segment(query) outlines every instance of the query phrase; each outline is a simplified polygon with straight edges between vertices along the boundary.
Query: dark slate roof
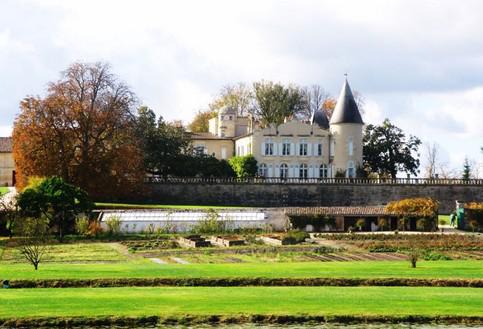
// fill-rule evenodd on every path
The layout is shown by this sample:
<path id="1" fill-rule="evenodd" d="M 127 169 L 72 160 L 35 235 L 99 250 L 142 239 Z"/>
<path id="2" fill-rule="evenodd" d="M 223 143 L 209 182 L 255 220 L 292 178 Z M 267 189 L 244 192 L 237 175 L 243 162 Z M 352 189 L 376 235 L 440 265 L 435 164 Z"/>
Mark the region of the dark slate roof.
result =
<path id="1" fill-rule="evenodd" d="M 347 79 L 345 79 L 344 83 L 331 119 L 329 124 L 348 123 L 352 123 L 363 124 L 362 118 Z"/>
<path id="2" fill-rule="evenodd" d="M 12 151 L 12 138 L 10 137 L 0 137 L 0 153 L 11 153 Z"/>
<path id="3" fill-rule="evenodd" d="M 314 113 L 311 120 L 312 126 L 314 123 L 317 124 L 320 128 L 324 129 L 328 129 L 329 127 L 329 122 L 327 117 L 324 111 L 320 110 L 318 110 L 314 112 Z"/>

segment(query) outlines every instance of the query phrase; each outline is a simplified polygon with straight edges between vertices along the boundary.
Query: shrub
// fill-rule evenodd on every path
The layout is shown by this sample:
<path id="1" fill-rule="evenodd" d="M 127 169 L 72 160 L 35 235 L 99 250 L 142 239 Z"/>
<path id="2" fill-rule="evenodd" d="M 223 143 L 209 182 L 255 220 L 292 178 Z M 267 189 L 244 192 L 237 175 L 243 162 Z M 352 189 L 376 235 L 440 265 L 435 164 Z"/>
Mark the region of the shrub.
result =
<path id="1" fill-rule="evenodd" d="M 91 236 L 96 237 L 101 233 L 103 232 L 103 230 L 99 222 L 97 221 L 91 221 L 89 224 L 89 229 L 88 229 L 90 237 Z"/>
<path id="2" fill-rule="evenodd" d="M 200 220 L 197 224 L 192 227 L 191 232 L 197 234 L 211 234 L 224 233 L 229 232 L 229 222 L 226 220 L 218 220 L 219 215 L 214 209 L 210 209 L 204 218 Z"/>
<path id="3" fill-rule="evenodd" d="M 111 235 L 115 236 L 120 234 L 121 230 L 121 221 L 119 217 L 117 216 L 111 216 L 104 222 L 106 222 L 108 234 Z"/>
<path id="4" fill-rule="evenodd" d="M 301 231 L 290 231 L 283 237 L 282 242 L 284 244 L 296 244 L 301 243 L 306 241 L 304 240 L 310 237 L 310 236 L 307 232 Z"/>
<path id="5" fill-rule="evenodd" d="M 237 178 L 254 177 L 257 173 L 257 161 L 253 155 L 247 155 L 245 156 L 236 156 L 229 159 L 228 161 L 231 167 L 235 173 Z"/>
<path id="6" fill-rule="evenodd" d="M 379 224 L 377 224 L 380 229 L 380 230 L 384 230 L 388 228 L 389 227 L 388 222 L 389 221 L 385 218 L 381 218 L 383 217 L 379 218 L 378 217 L 378 221 L 377 223 Z"/>
<path id="7" fill-rule="evenodd" d="M 366 221 L 362 218 L 361 218 L 357 220 L 355 224 L 357 228 L 358 226 L 360 232 L 361 230 L 362 232 L 362 228 L 366 226 L 365 225 Z"/>
<path id="8" fill-rule="evenodd" d="M 408 257 L 408 259 L 410 263 L 412 268 L 416 268 L 416 265 L 419 258 L 419 253 L 418 251 L 413 249 L 413 250 L 409 252 Z"/>
<path id="9" fill-rule="evenodd" d="M 479 228 L 479 224 L 477 220 L 470 220 L 468 224 L 470 228 L 471 228 L 473 232 L 477 231 Z"/>
<path id="10" fill-rule="evenodd" d="M 89 231 L 89 223 L 90 225 L 88 218 L 84 216 L 79 216 L 81 217 L 76 218 L 75 224 L 75 228 L 77 233 L 82 236 L 88 236 L 90 232 Z"/>

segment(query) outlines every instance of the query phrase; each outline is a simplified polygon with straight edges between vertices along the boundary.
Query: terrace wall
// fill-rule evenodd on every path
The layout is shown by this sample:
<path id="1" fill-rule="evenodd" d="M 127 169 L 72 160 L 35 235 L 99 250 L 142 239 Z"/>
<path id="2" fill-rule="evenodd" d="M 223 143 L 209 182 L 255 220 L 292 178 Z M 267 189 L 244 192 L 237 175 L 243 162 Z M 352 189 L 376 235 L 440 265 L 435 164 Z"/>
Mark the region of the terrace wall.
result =
<path id="1" fill-rule="evenodd" d="M 213 205 L 235 205 L 259 207 L 314 206 L 347 206 L 384 205 L 391 201 L 405 198 L 418 197 L 430 197 L 440 201 L 440 213 L 448 213 L 454 210 L 456 200 L 465 201 L 483 201 L 483 185 L 479 184 L 469 185 L 447 184 L 449 185 L 427 184 L 333 184 L 299 183 L 282 184 L 278 183 L 262 183 L 210 182 L 199 182 L 166 182 L 146 183 L 147 191 L 146 200 L 168 204 Z"/>

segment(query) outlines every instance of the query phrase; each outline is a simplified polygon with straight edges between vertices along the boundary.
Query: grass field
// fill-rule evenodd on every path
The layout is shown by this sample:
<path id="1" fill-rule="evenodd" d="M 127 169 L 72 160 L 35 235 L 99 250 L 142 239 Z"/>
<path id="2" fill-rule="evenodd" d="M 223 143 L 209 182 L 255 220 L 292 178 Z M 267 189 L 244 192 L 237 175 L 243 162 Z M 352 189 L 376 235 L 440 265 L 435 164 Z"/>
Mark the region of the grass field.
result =
<path id="1" fill-rule="evenodd" d="M 338 315 L 384 315 L 388 316 L 423 315 L 483 316 L 483 296 L 481 289 L 471 288 L 380 287 L 244 287 L 232 288 L 210 287 L 157 287 L 153 288 L 116 288 L 36 289 L 0 290 L 0 318 L 43 316 L 108 316 L 175 315 L 192 314 L 197 315 L 218 314 L 222 315 L 239 314 L 285 314 Z"/>
<path id="2" fill-rule="evenodd" d="M 116 203 L 110 203 L 96 202 L 95 205 L 98 209 L 207 209 L 205 210 L 212 209 L 227 209 L 234 208 L 234 209 L 248 208 L 250 207 L 232 206 L 223 206 L 189 205 L 173 205 L 151 204 L 138 204 Z"/>
<path id="3" fill-rule="evenodd" d="M 483 266 L 481 261 L 468 260 L 456 261 L 419 261 L 416 269 L 410 268 L 408 262 L 389 261 L 339 262 L 270 263 L 204 264 L 168 264 L 164 265 L 156 264 L 148 260 L 135 260 L 115 263 L 75 263 L 71 264 L 53 263 L 41 263 L 38 271 L 34 271 L 31 265 L 0 262 L 0 279 L 55 279 L 124 278 L 176 277 L 180 278 L 201 277 L 217 278 L 226 277 L 266 277 L 271 278 L 284 277 L 299 278 L 322 277 L 353 278 L 398 278 L 459 279 L 483 278 Z"/>
<path id="4" fill-rule="evenodd" d="M 116 243 L 74 243 L 70 244 L 59 244 L 49 246 L 48 250 L 42 262 L 83 262 L 94 261 L 98 262 L 111 261 L 119 261 L 126 260 L 126 256 L 122 255 Z M 0 261 L 8 263 L 25 263 L 26 261 L 24 257 L 17 248 L 5 248 L 3 255 L 0 255 Z"/>
<path id="5" fill-rule="evenodd" d="M 9 191 L 8 187 L 1 186 L 0 189 L 0 196 L 1 196 L 5 194 Z"/>

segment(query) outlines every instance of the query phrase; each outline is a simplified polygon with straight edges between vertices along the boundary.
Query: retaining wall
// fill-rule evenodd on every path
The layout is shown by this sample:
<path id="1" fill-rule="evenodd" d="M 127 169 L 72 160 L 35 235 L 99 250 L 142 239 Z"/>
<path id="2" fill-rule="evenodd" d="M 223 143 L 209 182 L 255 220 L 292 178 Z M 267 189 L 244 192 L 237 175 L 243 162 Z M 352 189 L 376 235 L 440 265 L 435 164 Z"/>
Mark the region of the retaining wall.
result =
<path id="1" fill-rule="evenodd" d="M 376 185 L 366 184 L 282 184 L 222 183 L 146 183 L 146 194 L 143 201 L 149 201 L 169 204 L 204 205 L 232 205 L 260 207 L 309 206 L 346 206 L 383 205 L 395 200 L 414 197 L 430 197 L 440 201 L 440 213 L 448 213 L 454 210 L 456 200 L 463 201 L 483 201 L 483 185 L 450 185 L 396 184 L 380 184 Z"/>

